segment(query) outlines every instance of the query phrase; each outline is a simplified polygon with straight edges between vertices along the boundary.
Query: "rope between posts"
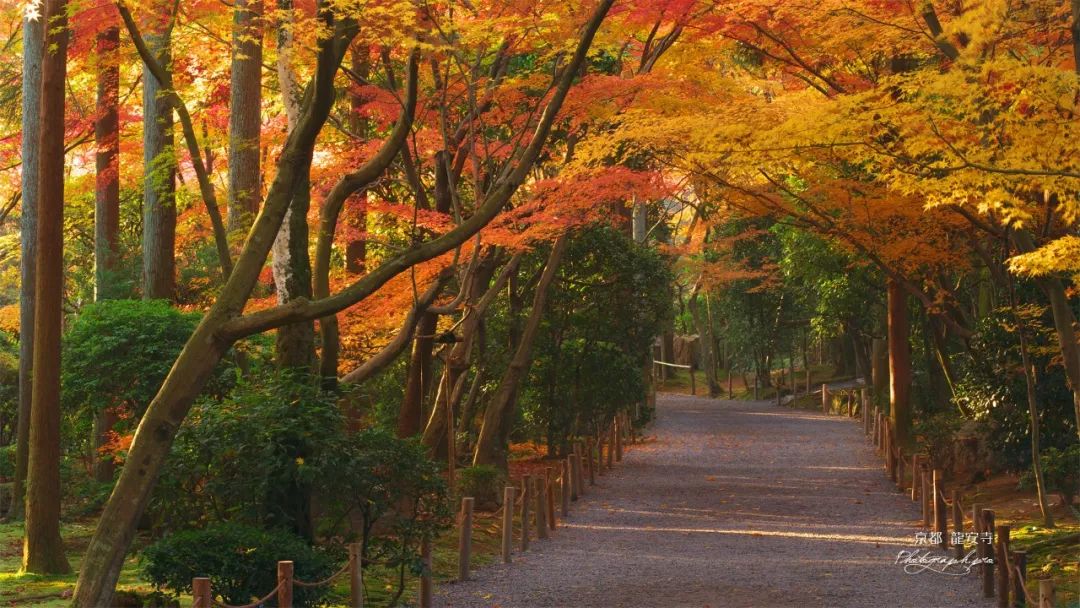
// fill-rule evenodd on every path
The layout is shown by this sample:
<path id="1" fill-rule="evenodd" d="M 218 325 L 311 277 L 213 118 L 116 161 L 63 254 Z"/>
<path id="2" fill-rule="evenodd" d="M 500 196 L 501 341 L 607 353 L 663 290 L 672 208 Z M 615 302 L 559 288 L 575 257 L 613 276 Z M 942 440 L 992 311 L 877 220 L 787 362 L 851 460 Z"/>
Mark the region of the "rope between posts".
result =
<path id="1" fill-rule="evenodd" d="M 353 561 L 351 555 L 349 559 L 339 571 L 320 581 L 314 582 L 307 582 L 294 578 L 293 581 L 294 585 L 301 587 L 316 587 L 324 585 L 332 581 L 347 571 Z"/>
<path id="2" fill-rule="evenodd" d="M 284 581 L 280 581 L 277 586 L 262 598 L 252 603 L 238 606 L 229 604 L 212 599 L 211 598 L 212 603 L 220 608 L 257 608 L 264 604 L 277 594 L 281 587 Z"/>
<path id="3" fill-rule="evenodd" d="M 1028 605 L 1033 606 L 1037 606 L 1027 590 L 1026 585 L 1022 583 L 1026 582 L 1024 574 L 1019 567 L 1011 563 L 1007 546 L 1006 549 L 1002 552 L 1004 556 L 1006 569 L 1015 572 L 1017 575 L 1017 580 L 1022 591 L 1027 601 Z"/>

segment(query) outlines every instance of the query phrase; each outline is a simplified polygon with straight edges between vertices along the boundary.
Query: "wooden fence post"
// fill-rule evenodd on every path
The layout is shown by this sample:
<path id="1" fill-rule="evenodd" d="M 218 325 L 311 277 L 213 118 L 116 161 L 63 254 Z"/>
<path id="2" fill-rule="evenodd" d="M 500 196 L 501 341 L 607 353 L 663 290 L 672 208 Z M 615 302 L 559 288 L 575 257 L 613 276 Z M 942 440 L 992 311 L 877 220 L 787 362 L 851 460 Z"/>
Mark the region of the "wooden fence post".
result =
<path id="1" fill-rule="evenodd" d="M 590 486 L 596 486 L 596 471 L 594 455 L 594 445 L 593 438 L 590 436 L 587 440 L 586 444 L 587 460 L 587 465 L 589 481 Z"/>
<path id="2" fill-rule="evenodd" d="M 1009 546 L 1010 526 L 1006 525 L 998 525 L 996 529 L 995 560 L 997 564 L 997 604 L 998 608 L 1008 608 L 1009 601 L 1010 581 L 1010 577 L 1008 569 L 1006 565 Z"/>
<path id="3" fill-rule="evenodd" d="M 947 530 L 947 516 L 945 500 L 944 499 L 943 470 L 939 469 L 933 469 L 933 509 L 935 532 L 941 534 L 940 548 L 944 551 L 948 545 Z"/>
<path id="4" fill-rule="evenodd" d="M 983 558 L 982 568 L 983 582 L 983 597 L 988 598 L 994 597 L 994 586 L 995 578 L 993 556 L 995 525 L 995 515 L 993 510 L 983 508 L 980 513 L 981 517 L 980 525 L 982 534 L 978 540 L 979 555 Z M 988 533 L 989 539 L 982 537 Z"/>
<path id="5" fill-rule="evenodd" d="M 554 530 L 557 526 L 557 518 L 555 515 L 555 470 L 550 467 L 546 468 L 546 473 L 548 473 L 548 525 Z"/>
<path id="6" fill-rule="evenodd" d="M 830 409 L 829 406 L 829 393 L 827 384 L 822 384 L 822 409 L 823 413 L 828 414 Z"/>
<path id="7" fill-rule="evenodd" d="M 578 501 L 577 484 L 577 479 L 576 481 L 577 472 L 574 463 L 574 454 L 572 453 L 567 456 L 567 463 L 569 475 L 566 479 L 568 483 L 570 501 Z"/>
<path id="8" fill-rule="evenodd" d="M 898 450 L 896 451 L 900 452 L 895 459 L 895 470 L 896 486 L 898 491 L 903 492 L 906 490 L 905 468 L 905 460 L 902 453 Z"/>
<path id="9" fill-rule="evenodd" d="M 421 547 L 421 553 L 422 571 L 420 579 L 420 585 L 419 602 L 420 608 L 431 608 L 433 600 L 433 592 L 432 553 L 431 540 L 428 538 L 424 538 Z"/>
<path id="10" fill-rule="evenodd" d="M 616 415 L 615 422 L 615 462 L 622 462 L 623 450 L 622 438 L 623 432 L 622 423 L 619 417 Z"/>
<path id="11" fill-rule="evenodd" d="M 458 581 L 468 581 L 470 577 L 472 538 L 472 530 L 474 501 L 474 497 L 463 497 L 459 516 L 458 571 Z"/>
<path id="12" fill-rule="evenodd" d="M 689 367 L 689 372 L 691 383 L 691 395 L 696 397 L 696 384 L 695 371 L 694 366 L 692 361 Z"/>
<path id="13" fill-rule="evenodd" d="M 1055 589 L 1054 583 L 1052 579 L 1041 579 L 1039 582 L 1039 604 L 1038 608 L 1055 608 L 1056 604 Z"/>
<path id="14" fill-rule="evenodd" d="M 914 454 L 912 458 L 911 468 L 912 472 L 912 477 L 911 500 L 915 501 L 919 499 L 921 487 L 920 466 L 920 455 Z"/>
<path id="15" fill-rule="evenodd" d="M 868 391 L 865 387 L 860 390 L 860 409 L 864 411 L 869 411 L 869 406 Z"/>
<path id="16" fill-rule="evenodd" d="M 530 515 L 532 495 L 532 480 L 531 475 L 526 474 L 523 478 L 521 521 L 521 525 L 520 550 L 523 552 L 528 550 L 530 537 Z"/>
<path id="17" fill-rule="evenodd" d="M 932 497 L 931 490 L 932 490 L 929 472 L 929 466 L 925 463 L 920 463 L 921 495 L 923 521 L 922 522 L 923 527 L 930 528 L 932 516 L 932 505 L 931 501 Z"/>
<path id="18" fill-rule="evenodd" d="M 277 576 L 279 587 L 277 595 L 277 605 L 281 608 L 293 608 L 293 580 L 294 566 L 293 561 L 286 560 L 278 561 L 277 568 Z"/>
<path id="19" fill-rule="evenodd" d="M 1011 553 L 1011 561 L 1012 569 L 1010 575 L 1013 597 L 1013 606 L 1017 608 L 1025 607 L 1026 603 L 1025 588 L 1027 576 L 1027 551 L 1017 551 Z"/>
<path id="20" fill-rule="evenodd" d="M 608 469 L 613 469 L 614 453 L 614 449 L 616 442 L 616 434 L 614 425 L 609 427 L 608 433 L 609 437 L 607 454 L 606 459 L 606 465 Z"/>
<path id="21" fill-rule="evenodd" d="M 502 528 L 502 557 L 504 563 L 511 563 L 512 559 L 511 555 L 512 551 L 513 536 L 513 519 L 516 488 L 513 486 L 506 486 L 504 490 Z"/>
<path id="22" fill-rule="evenodd" d="M 959 541 L 955 542 L 954 555 L 958 560 L 964 558 L 964 544 L 963 540 L 964 528 L 964 518 L 962 508 L 960 502 L 960 492 L 954 489 L 951 493 L 952 503 L 951 507 L 953 523 L 953 538 Z"/>
<path id="23" fill-rule="evenodd" d="M 363 608 L 364 602 L 364 593 L 362 567 L 362 557 L 361 544 L 356 542 L 348 544 L 349 558 L 350 586 L 350 608 Z"/>
<path id="24" fill-rule="evenodd" d="M 604 465 L 604 454 L 605 438 L 602 430 L 598 430 L 596 437 L 596 444 L 597 448 L 596 453 L 596 466 L 598 474 L 602 476 L 605 474 Z"/>
<path id="25" fill-rule="evenodd" d="M 569 511 L 570 496 L 569 481 L 570 471 L 569 462 L 569 458 L 563 458 L 561 462 L 560 491 L 561 509 L 561 515 L 564 519 L 568 517 Z"/>
<path id="26" fill-rule="evenodd" d="M 573 479 L 575 492 L 578 498 L 583 497 L 585 493 L 584 489 L 585 487 L 583 473 L 582 460 L 580 450 L 576 450 L 573 456 L 572 464 L 574 469 Z"/>
<path id="27" fill-rule="evenodd" d="M 193 608 L 212 608 L 212 596 L 210 579 L 206 577 L 195 577 L 192 581 Z"/>
<path id="28" fill-rule="evenodd" d="M 536 521 L 537 535 L 538 539 L 548 539 L 547 506 L 548 501 L 547 494 L 547 480 L 546 475 L 536 477 L 537 490 L 536 501 Z"/>

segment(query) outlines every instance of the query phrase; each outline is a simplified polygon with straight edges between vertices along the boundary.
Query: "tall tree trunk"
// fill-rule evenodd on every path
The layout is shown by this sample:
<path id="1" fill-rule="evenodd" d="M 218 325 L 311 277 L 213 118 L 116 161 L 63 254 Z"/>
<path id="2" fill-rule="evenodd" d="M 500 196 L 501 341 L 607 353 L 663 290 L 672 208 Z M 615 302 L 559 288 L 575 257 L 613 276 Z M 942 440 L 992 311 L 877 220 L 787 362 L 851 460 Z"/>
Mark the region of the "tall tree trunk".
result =
<path id="1" fill-rule="evenodd" d="M 119 254 L 119 65 L 119 24 L 114 22 L 97 35 L 98 74 L 95 131 L 96 167 L 95 212 L 95 301 L 123 297 L 116 276 Z M 93 449 L 92 458 L 95 479 L 102 482 L 111 481 L 115 470 L 114 460 L 110 457 L 102 457 L 99 451 L 106 441 L 118 417 L 111 408 L 101 404 L 94 417 L 92 445 Z"/>
<path id="2" fill-rule="evenodd" d="M 230 89 L 229 144 L 229 170 L 228 229 L 230 233 L 244 233 L 249 229 L 261 199 L 260 149 L 261 123 L 262 43 L 262 0 L 235 0 Z"/>
<path id="3" fill-rule="evenodd" d="M 61 446 L 60 369 L 63 292 L 64 288 L 63 232 L 65 158 L 65 94 L 67 39 L 66 0 L 46 0 L 44 18 L 48 28 L 42 66 L 39 149 L 41 155 L 38 188 L 37 270 L 34 345 L 34 372 L 30 428 L 30 448 L 25 507 L 26 517 L 23 558 L 23 571 L 39 574 L 63 574 L 71 571 L 60 534 L 60 502 L 62 497 L 60 474 Z"/>
<path id="4" fill-rule="evenodd" d="M 22 161 L 22 193 L 20 231 L 20 246 L 21 250 L 19 392 L 16 446 L 16 466 L 10 515 L 15 518 L 21 517 L 24 505 L 26 476 L 28 468 L 32 390 L 37 237 L 38 186 L 40 154 L 38 138 L 40 133 L 38 117 L 41 89 L 42 55 L 44 47 L 44 24 L 39 20 L 24 20 L 23 30 L 22 137 L 21 147 Z"/>
<path id="5" fill-rule="evenodd" d="M 309 233 L 307 217 L 310 206 L 310 170 L 305 170 L 301 178 L 272 247 L 272 271 L 278 303 L 284 304 L 299 298 L 311 299 L 312 295 L 312 274 L 309 249 Z M 283 104 L 285 108 L 289 133 L 295 128 L 300 110 L 299 89 L 291 66 L 293 39 L 291 28 L 294 22 L 292 0 L 278 0 L 278 8 L 284 16 L 278 30 L 278 48 L 277 69 Z M 275 347 L 275 360 L 279 369 L 311 370 L 315 363 L 315 338 L 313 321 L 302 321 L 277 328 Z"/>
<path id="6" fill-rule="evenodd" d="M 872 367 L 872 381 L 873 391 L 875 396 L 884 396 L 889 390 L 889 357 L 887 340 L 883 338 L 874 338 L 872 341 L 871 353 Z"/>
<path id="7" fill-rule="evenodd" d="M 1078 344 L 1075 327 L 1076 319 L 1067 297 L 1063 284 L 1057 278 L 1039 278 L 1037 283 L 1047 296 L 1051 304 L 1051 311 L 1066 374 L 1072 394 L 1078 435 L 1080 435 L 1080 344 Z M 1037 246 L 1031 233 L 1024 230 L 1012 231 L 1013 241 L 1020 253 L 1027 253 L 1035 250 Z"/>
<path id="8" fill-rule="evenodd" d="M 897 282 L 888 279 L 887 287 L 888 340 L 890 391 L 890 415 L 894 424 L 896 443 L 901 446 L 906 445 L 910 437 L 912 419 L 910 407 L 910 394 L 912 378 L 911 357 L 909 339 L 910 328 L 905 291 Z"/>
<path id="9" fill-rule="evenodd" d="M 508 279 L 510 272 L 515 272 L 521 256 L 516 256 L 507 264 L 494 284 L 490 284 L 496 268 L 494 253 L 489 253 L 478 265 L 474 275 L 469 278 L 471 282 L 465 308 L 468 316 L 462 324 L 461 338 L 454 346 L 447 359 L 445 386 L 456 387 L 459 381 L 468 369 L 484 315 Z M 437 456 L 446 444 L 444 440 L 448 421 L 446 408 L 450 407 L 453 411 L 457 411 L 463 394 L 452 391 L 448 392 L 449 400 L 436 400 L 424 429 L 422 443 Z"/>
<path id="10" fill-rule="evenodd" d="M 1036 484 L 1037 499 L 1045 527 L 1052 528 L 1056 525 L 1048 503 L 1041 459 L 1039 416 L 1035 390 L 1035 380 L 1034 369 L 1029 357 L 1029 346 L 1026 333 L 1026 324 L 1017 310 L 1015 292 L 1010 280 L 1010 303 L 1014 317 L 1018 323 L 1022 362 L 1024 373 L 1029 419 L 1030 440 L 1032 457 L 1032 469 Z"/>
<path id="11" fill-rule="evenodd" d="M 398 437 L 410 437 L 421 431 L 423 422 L 424 399 L 433 389 L 433 363 L 434 333 L 437 327 L 438 315 L 434 313 L 425 311 L 420 316 L 408 367 L 405 391 L 398 417 L 397 431 Z M 435 157 L 435 188 L 434 195 L 436 212 L 446 213 L 451 209 L 452 201 L 445 151 L 439 151 Z"/>
<path id="12" fill-rule="evenodd" d="M 714 397 L 719 394 L 720 388 L 716 379 L 716 367 L 712 331 L 707 319 L 700 309 L 698 301 L 701 288 L 701 281 L 700 276 L 688 301 L 688 306 L 696 328 L 701 346 L 702 366 L 705 372 L 709 396 Z"/>
<path id="13" fill-rule="evenodd" d="M 532 349 L 545 311 L 549 288 L 554 279 L 568 244 L 569 235 L 562 235 L 554 243 L 535 291 L 531 310 L 513 357 L 499 384 L 498 388 L 486 409 L 475 449 L 473 465 L 495 465 L 505 470 L 507 466 L 506 441 L 513 415 L 521 382 L 527 373 L 532 361 Z"/>
<path id="14" fill-rule="evenodd" d="M 347 273 L 362 274 L 367 267 L 367 211 L 365 205 L 360 205 L 350 219 L 351 225 L 360 232 L 359 237 L 347 240 L 345 248 L 345 266 Z M 364 119 L 361 110 L 369 100 L 355 88 L 350 93 L 350 112 L 349 123 L 352 134 L 359 138 L 356 145 L 361 145 L 367 139 L 368 121 Z M 369 45 L 354 45 L 351 50 L 352 72 L 362 79 L 368 79 L 371 70 L 370 51 Z"/>
<path id="15" fill-rule="evenodd" d="M 175 299 L 175 238 L 176 218 L 175 195 L 176 160 L 174 147 L 173 116 L 171 105 L 163 95 L 161 85 L 149 69 L 144 66 L 143 83 L 144 134 L 143 138 L 145 171 L 143 213 L 143 298 L 148 299 Z M 167 71 L 171 71 L 170 32 L 169 17 L 157 15 L 146 38 L 148 46 L 159 62 Z"/>

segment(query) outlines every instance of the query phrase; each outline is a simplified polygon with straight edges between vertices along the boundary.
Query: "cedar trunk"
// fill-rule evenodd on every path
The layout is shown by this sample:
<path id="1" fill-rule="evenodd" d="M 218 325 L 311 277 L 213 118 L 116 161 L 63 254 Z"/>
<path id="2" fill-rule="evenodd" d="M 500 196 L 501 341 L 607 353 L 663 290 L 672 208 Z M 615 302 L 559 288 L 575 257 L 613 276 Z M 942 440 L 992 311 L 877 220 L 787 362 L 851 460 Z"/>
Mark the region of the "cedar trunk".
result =
<path id="1" fill-rule="evenodd" d="M 300 298 L 312 298 L 312 275 L 309 248 L 309 233 L 307 217 L 310 205 L 310 163 L 301 177 L 272 248 L 272 271 L 278 303 L 284 304 Z M 278 29 L 278 50 L 277 69 L 283 104 L 285 108 L 289 133 L 295 128 L 300 110 L 298 87 L 291 65 L 293 39 L 291 29 L 293 22 L 291 0 L 278 0 L 278 8 L 285 16 Z M 311 370 L 315 362 L 315 346 L 314 323 L 309 320 L 278 327 L 275 345 L 275 362 L 279 369 Z"/>
<path id="2" fill-rule="evenodd" d="M 119 255 L 119 88 L 118 54 L 120 29 L 118 23 L 101 30 L 97 37 L 98 72 L 95 132 L 96 166 L 95 203 L 95 300 L 100 301 L 123 296 L 116 274 Z M 102 457 L 100 450 L 117 420 L 116 414 L 102 405 L 96 413 L 93 426 L 92 457 L 94 478 L 102 482 L 111 481 L 116 465 L 111 457 Z"/>
<path id="3" fill-rule="evenodd" d="M 888 339 L 890 392 L 890 416 L 894 424 L 894 438 L 897 445 L 902 446 L 906 445 L 910 435 L 911 427 L 910 394 L 912 379 L 911 357 L 909 341 L 910 325 L 908 315 L 906 296 L 901 284 L 889 279 L 887 286 Z"/>
<path id="4" fill-rule="evenodd" d="M 260 153 L 261 115 L 262 33 L 260 8 L 261 0 L 237 0 L 234 8 L 233 47 L 230 87 L 228 228 L 229 232 L 246 232 L 250 227 L 252 219 L 257 212 L 261 194 Z"/>
<path id="5" fill-rule="evenodd" d="M 48 26 L 42 69 L 39 148 L 41 155 L 38 184 L 37 277 L 35 294 L 34 373 L 30 426 L 30 447 L 25 506 L 26 514 L 22 570 L 36 574 L 63 574 L 70 571 L 60 534 L 60 502 L 62 497 L 60 474 L 61 445 L 60 440 L 60 366 L 64 276 L 63 249 L 65 98 L 66 61 L 67 43 L 66 0 L 47 0 L 45 7 L 45 22 Z"/>
<path id="6" fill-rule="evenodd" d="M 20 231 L 21 260 L 20 309 L 19 398 L 16 439 L 16 466 L 10 515 L 14 518 L 21 518 L 24 506 L 26 474 L 28 466 L 32 385 L 36 262 L 38 185 L 40 153 L 38 147 L 39 130 L 38 111 L 40 103 L 42 59 L 44 28 L 41 20 L 27 21 L 23 23 L 22 144 L 22 193 Z"/>
<path id="7" fill-rule="evenodd" d="M 554 243 L 534 295 L 533 304 L 516 350 L 510 364 L 504 374 L 495 393 L 484 414 L 483 422 L 478 437 L 473 461 L 473 465 L 494 465 L 506 470 L 507 466 L 506 444 L 509 423 L 512 419 L 521 382 L 527 373 L 532 360 L 532 350 L 546 306 L 548 291 L 554 279 L 568 244 L 568 235 L 562 235 Z"/>
<path id="8" fill-rule="evenodd" d="M 175 299 L 175 233 L 176 223 L 175 190 L 176 162 L 174 146 L 173 115 L 170 103 L 162 94 L 162 86 L 149 69 L 144 66 L 143 81 L 144 134 L 143 139 L 145 172 L 143 214 L 143 298 L 148 299 Z M 153 33 L 146 37 L 147 44 L 161 65 L 171 71 L 170 32 L 165 24 L 155 23 Z"/>

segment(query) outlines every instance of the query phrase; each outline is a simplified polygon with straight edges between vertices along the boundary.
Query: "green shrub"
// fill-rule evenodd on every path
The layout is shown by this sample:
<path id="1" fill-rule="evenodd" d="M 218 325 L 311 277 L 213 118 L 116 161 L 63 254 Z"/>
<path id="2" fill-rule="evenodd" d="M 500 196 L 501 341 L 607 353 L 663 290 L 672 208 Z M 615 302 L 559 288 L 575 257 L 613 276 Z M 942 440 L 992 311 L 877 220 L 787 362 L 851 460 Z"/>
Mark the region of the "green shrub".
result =
<path id="1" fill-rule="evenodd" d="M 14 477 L 15 467 L 15 459 L 16 445 L 13 443 L 6 446 L 0 446 L 0 479 L 6 479 Z"/>
<path id="2" fill-rule="evenodd" d="M 1051 447 L 1042 452 L 1043 475 L 1048 490 L 1056 492 L 1060 495 L 1064 505 L 1071 506 L 1076 496 L 1080 491 L 1080 444 L 1076 443 L 1063 450 Z"/>
<path id="3" fill-rule="evenodd" d="M 477 506 L 481 508 L 495 508 L 502 499 L 502 493 L 507 481 L 506 477 L 500 469 L 491 465 L 477 465 L 461 469 L 457 472 L 458 478 L 458 492 L 460 497 L 473 497 Z"/>
<path id="4" fill-rule="evenodd" d="M 961 357 L 954 401 L 971 413 L 980 426 L 989 451 L 994 455 L 998 464 L 1009 470 L 1022 471 L 1031 468 L 1030 419 L 1027 405 L 1026 386 L 1013 313 L 1006 309 L 999 309 L 980 321 L 969 352 Z M 1030 357 L 1037 370 L 1036 399 L 1039 409 L 1040 442 L 1043 447 L 1063 449 L 1076 442 L 1075 418 L 1072 407 L 1072 398 L 1061 364 L 1055 361 L 1056 337 L 1048 311 L 1033 307 L 1022 312 L 1032 333 Z"/>
<path id="5" fill-rule="evenodd" d="M 219 524 L 203 530 L 184 531 L 169 535 L 144 549 L 141 564 L 146 578 L 157 587 L 177 595 L 190 592 L 193 577 L 210 577 L 213 594 L 229 604 L 246 604 L 265 595 L 277 585 L 276 572 L 278 560 L 292 560 L 294 564 L 294 577 L 308 581 L 320 580 L 335 572 L 334 563 L 328 555 L 307 545 L 301 538 L 284 531 L 268 530 L 237 524 Z M 321 606 L 329 586 L 311 587 L 294 586 L 294 600 L 297 606 Z M 267 604 L 276 607 L 276 600 Z"/>

